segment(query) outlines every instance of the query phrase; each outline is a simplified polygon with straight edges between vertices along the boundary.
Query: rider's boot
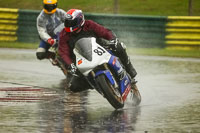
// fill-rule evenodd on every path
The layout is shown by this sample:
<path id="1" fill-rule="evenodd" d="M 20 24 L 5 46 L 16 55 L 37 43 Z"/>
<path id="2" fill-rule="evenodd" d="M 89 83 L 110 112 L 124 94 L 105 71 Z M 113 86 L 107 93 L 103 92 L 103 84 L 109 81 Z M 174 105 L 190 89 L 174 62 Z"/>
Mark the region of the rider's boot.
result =
<path id="1" fill-rule="evenodd" d="M 129 56 L 126 63 L 124 63 L 125 68 L 127 72 L 130 76 L 133 81 L 134 81 L 134 79 L 137 74 L 136 70 L 135 69 L 130 61 Z"/>
<path id="2" fill-rule="evenodd" d="M 137 73 L 135 69 L 131 63 L 129 58 L 128 61 L 129 59 L 128 63 L 125 64 L 125 68 L 128 74 L 130 75 L 131 79 L 131 85 L 132 89 L 137 91 L 138 90 L 136 85 L 137 81 L 135 79 L 135 75 L 136 77 Z"/>

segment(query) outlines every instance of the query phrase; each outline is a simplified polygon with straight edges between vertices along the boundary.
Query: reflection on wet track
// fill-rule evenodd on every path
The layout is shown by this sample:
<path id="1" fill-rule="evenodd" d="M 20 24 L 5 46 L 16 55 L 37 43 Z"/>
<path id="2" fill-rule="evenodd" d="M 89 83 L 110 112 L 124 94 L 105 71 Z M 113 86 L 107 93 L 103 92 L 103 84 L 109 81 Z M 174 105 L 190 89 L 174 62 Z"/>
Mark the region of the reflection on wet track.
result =
<path id="1" fill-rule="evenodd" d="M 43 91 L 45 90 L 41 88 L 25 87 L 13 87 L 9 88 L 0 88 L 0 94 L 1 92 L 0 97 L 1 95 L 0 100 L 0 102 L 35 102 L 48 99 L 55 98 L 58 94 L 55 93 L 57 92 Z"/>
<path id="2" fill-rule="evenodd" d="M 49 61 L 39 61 L 35 59 L 35 54 L 33 50 L 0 49 L 0 132 L 13 133 L 29 132 L 30 133 L 65 133 L 78 132 L 82 133 L 89 132 L 139 132 L 143 133 L 178 132 L 195 133 L 200 131 L 200 66 L 200 59 L 179 58 L 135 56 L 131 57 L 132 61 L 138 72 L 137 78 L 142 97 L 142 101 L 139 107 L 132 106 L 130 97 L 122 110 L 114 110 L 112 106 L 99 94 L 95 90 L 91 90 L 79 93 L 72 93 L 66 89 L 66 81 L 64 76 L 60 70 L 56 67 L 51 65 Z"/>

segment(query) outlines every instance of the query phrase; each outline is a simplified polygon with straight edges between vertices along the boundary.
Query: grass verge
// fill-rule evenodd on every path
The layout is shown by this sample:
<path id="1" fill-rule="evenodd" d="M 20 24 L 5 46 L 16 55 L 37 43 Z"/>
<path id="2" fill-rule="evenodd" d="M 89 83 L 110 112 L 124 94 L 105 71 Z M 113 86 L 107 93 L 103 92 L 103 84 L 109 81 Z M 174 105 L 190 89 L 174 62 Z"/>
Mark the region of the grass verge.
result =
<path id="1" fill-rule="evenodd" d="M 77 8 L 83 10 L 83 12 L 94 13 L 112 13 L 117 10 L 118 14 L 128 14 L 147 15 L 151 15 L 172 16 L 182 16 L 188 15 L 188 8 L 189 0 L 76 0 L 71 1 L 69 0 L 59 0 L 58 3 L 58 7 L 64 9 L 64 10 L 68 10 L 72 8 L 77 9 Z M 0 7 L 12 8 L 29 9 L 36 10 L 40 10 L 43 8 L 42 5 L 42 0 L 0 0 Z M 192 3 L 192 15 L 196 16 L 200 16 L 200 0 L 193 0 Z M 114 1 L 118 3 L 116 9 L 115 6 Z"/>

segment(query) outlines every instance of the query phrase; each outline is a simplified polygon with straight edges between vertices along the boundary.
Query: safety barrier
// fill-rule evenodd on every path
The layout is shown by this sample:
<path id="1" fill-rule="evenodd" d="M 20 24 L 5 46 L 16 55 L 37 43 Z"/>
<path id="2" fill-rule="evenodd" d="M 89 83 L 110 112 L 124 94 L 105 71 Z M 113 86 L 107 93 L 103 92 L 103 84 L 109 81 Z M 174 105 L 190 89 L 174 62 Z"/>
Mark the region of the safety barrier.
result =
<path id="1" fill-rule="evenodd" d="M 36 19 L 39 13 L 39 11 L 24 10 L 12 9 L 4 8 L 0 8 L 0 41 L 10 41 L 29 42 L 38 42 L 39 40 L 38 31 L 37 33 L 36 24 Z"/>
<path id="2" fill-rule="evenodd" d="M 166 46 L 169 48 L 174 48 L 191 49 L 200 49 L 200 17 L 194 16 L 187 17 L 179 16 L 169 16 L 167 20 L 166 29 L 167 35 L 165 36 L 166 42 Z"/>
<path id="3" fill-rule="evenodd" d="M 85 16 L 86 19 L 90 19 L 96 21 L 96 22 L 105 26 L 112 30 L 116 33 L 120 40 L 127 44 L 128 46 L 137 47 L 153 47 L 166 48 L 164 47 L 171 48 L 196 48 L 200 49 L 200 17 L 189 17 L 171 16 L 167 17 L 163 16 L 153 16 L 119 15 L 92 14 L 86 13 Z M 40 11 L 23 10 L 13 9 L 0 8 L 0 41 L 8 41 L 31 42 L 39 42 L 39 38 L 38 33 L 36 27 L 36 19 L 40 12 Z"/>
<path id="4" fill-rule="evenodd" d="M 16 33 L 18 29 L 17 18 L 18 20 L 18 9 L 12 9 L 4 8 L 0 8 L 0 41 L 17 41 L 17 35 Z"/>
<path id="5" fill-rule="evenodd" d="M 138 47 L 165 47 L 165 36 L 166 32 L 165 31 L 166 17 L 162 17 L 144 16 L 131 16 L 125 15 L 127 16 L 115 15 L 109 15 L 101 14 L 103 15 L 97 14 L 99 15 L 93 14 L 86 14 L 86 18 L 91 19 L 109 28 L 115 32 L 119 38 L 129 46 Z"/>
<path id="6" fill-rule="evenodd" d="M 29 10 L 19 10 L 18 25 L 19 27 L 17 31 L 18 39 L 18 41 L 23 42 L 39 42 L 39 37 L 36 26 L 36 21 L 38 14 L 39 16 L 39 11 Z"/>

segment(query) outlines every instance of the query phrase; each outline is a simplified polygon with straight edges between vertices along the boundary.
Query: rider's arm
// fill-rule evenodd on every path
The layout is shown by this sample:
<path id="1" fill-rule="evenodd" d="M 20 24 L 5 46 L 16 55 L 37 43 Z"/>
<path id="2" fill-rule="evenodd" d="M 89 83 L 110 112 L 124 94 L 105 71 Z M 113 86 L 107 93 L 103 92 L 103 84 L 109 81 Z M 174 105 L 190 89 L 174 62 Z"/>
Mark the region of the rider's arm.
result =
<path id="1" fill-rule="evenodd" d="M 106 39 L 107 40 L 111 40 L 115 38 L 116 38 L 112 31 L 99 24 L 98 24 L 91 20 L 88 20 L 86 23 L 87 26 L 89 30 L 92 30 L 97 36 L 97 37 Z"/>
<path id="2" fill-rule="evenodd" d="M 37 21 L 37 28 L 39 35 L 42 40 L 46 41 L 50 38 L 52 37 L 48 35 L 50 34 L 47 33 L 46 25 L 46 21 L 47 21 L 43 15 L 42 14 L 42 13 L 38 16 Z"/>
<path id="3" fill-rule="evenodd" d="M 66 65 L 70 66 L 68 65 L 72 64 L 72 58 L 71 60 L 70 50 L 69 46 L 67 42 L 69 39 L 69 37 L 67 36 L 65 31 L 63 30 L 60 34 L 59 38 L 60 37 L 58 48 L 58 52 L 59 54 L 66 64 Z"/>

